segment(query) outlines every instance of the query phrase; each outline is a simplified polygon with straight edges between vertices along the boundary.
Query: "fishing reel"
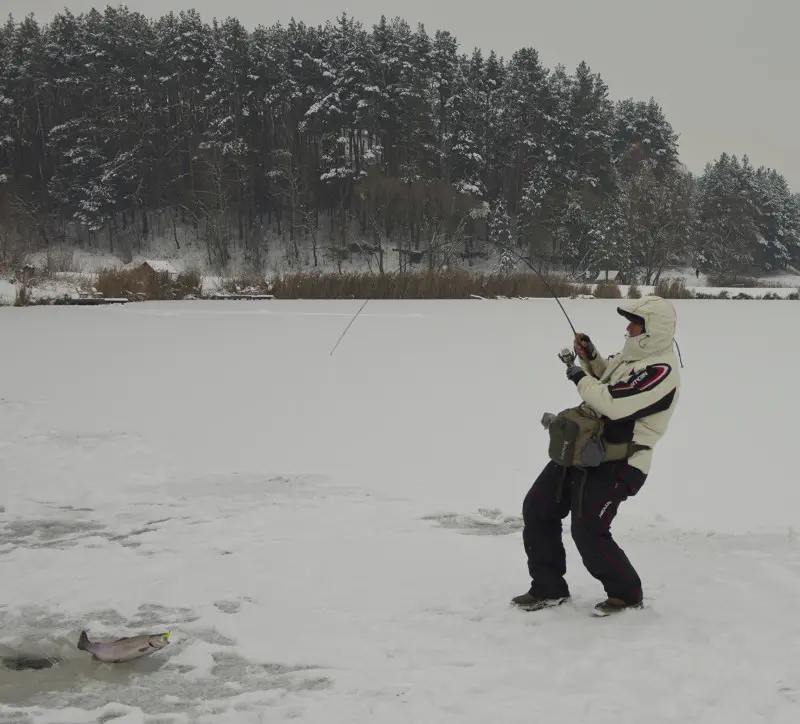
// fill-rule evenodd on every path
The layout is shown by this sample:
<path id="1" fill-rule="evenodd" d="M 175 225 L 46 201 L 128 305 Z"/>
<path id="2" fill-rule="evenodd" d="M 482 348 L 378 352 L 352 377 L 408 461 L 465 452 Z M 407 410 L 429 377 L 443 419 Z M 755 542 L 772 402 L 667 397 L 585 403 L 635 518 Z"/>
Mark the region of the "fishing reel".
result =
<path id="1" fill-rule="evenodd" d="M 573 365 L 577 356 L 573 349 L 565 347 L 558 354 L 559 359 L 568 367 Z M 541 424 L 545 429 L 549 429 L 551 423 L 555 420 L 557 416 L 549 412 L 545 412 L 541 420 Z"/>
<path id="2" fill-rule="evenodd" d="M 573 349 L 568 348 L 564 347 L 558 354 L 559 359 L 568 367 L 574 364 L 576 355 Z"/>

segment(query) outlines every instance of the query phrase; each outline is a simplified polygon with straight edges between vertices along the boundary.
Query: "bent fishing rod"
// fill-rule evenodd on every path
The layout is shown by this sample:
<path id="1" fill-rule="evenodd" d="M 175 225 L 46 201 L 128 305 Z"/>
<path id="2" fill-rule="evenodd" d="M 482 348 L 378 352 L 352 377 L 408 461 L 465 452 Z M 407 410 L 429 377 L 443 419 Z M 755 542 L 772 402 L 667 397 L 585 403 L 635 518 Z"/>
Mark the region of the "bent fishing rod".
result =
<path id="1" fill-rule="evenodd" d="M 522 261 L 539 277 L 560 307 L 569 324 L 573 334 L 577 336 L 577 332 L 571 320 L 563 306 L 558 296 L 557 296 L 547 280 L 531 263 L 527 258 L 522 256 L 515 251 L 501 244 L 500 248 L 514 256 L 518 260 Z"/>

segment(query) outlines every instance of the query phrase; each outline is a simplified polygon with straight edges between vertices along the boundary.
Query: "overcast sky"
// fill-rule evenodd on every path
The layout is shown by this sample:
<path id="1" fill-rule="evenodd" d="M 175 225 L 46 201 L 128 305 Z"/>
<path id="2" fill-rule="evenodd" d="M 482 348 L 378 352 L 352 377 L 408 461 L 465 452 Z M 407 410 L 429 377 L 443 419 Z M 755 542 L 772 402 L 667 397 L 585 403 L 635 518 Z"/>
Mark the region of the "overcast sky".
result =
<path id="1" fill-rule="evenodd" d="M 340 4 L 318 0 L 275 1 L 265 0 L 132 0 L 126 6 L 154 18 L 173 10 L 196 8 L 205 21 L 234 15 L 248 28 L 296 19 L 316 26 L 345 10 L 369 28 L 384 14 L 388 17 L 401 16 L 413 27 L 421 21 L 432 36 L 436 29 L 449 30 L 458 40 L 463 52 L 477 47 L 508 57 L 520 46 L 536 47 L 546 67 L 561 63 L 572 69 L 583 59 L 606 80 L 612 97 L 656 98 L 679 135 L 681 159 L 692 171 L 701 172 L 705 163 L 724 151 L 741 156 L 747 153 L 753 164 L 773 167 L 784 174 L 795 191 L 800 192 L 800 146 L 797 127 L 800 116 L 800 42 L 800 2 L 793 0 L 495 0 L 471 6 L 462 0 L 352 0 Z M 75 13 L 106 5 L 83 0 L 4 0 L 3 6 L 18 20 L 30 11 L 43 23 L 65 6 Z"/>

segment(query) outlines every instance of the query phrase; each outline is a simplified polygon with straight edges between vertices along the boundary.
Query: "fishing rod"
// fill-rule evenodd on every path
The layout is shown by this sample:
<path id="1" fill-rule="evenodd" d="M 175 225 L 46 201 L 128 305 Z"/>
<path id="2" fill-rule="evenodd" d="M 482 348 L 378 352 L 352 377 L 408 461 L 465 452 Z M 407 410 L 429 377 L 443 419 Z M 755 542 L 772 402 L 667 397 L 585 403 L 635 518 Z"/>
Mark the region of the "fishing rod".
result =
<path id="1" fill-rule="evenodd" d="M 500 248 L 516 257 L 516 259 L 525 262 L 528 267 L 539 277 L 560 307 L 572 330 L 573 334 L 577 336 L 577 332 L 569 316 L 563 306 L 559 298 L 555 293 L 545 277 L 533 266 L 527 258 L 522 256 L 512 249 L 500 244 Z"/>
<path id="2" fill-rule="evenodd" d="M 500 244 L 500 248 L 516 257 L 519 260 L 525 262 L 530 269 L 541 279 L 563 312 L 575 336 L 577 336 L 576 330 L 558 297 L 552 289 L 546 279 L 530 262 L 527 258 L 520 255 L 512 249 Z M 559 357 L 565 364 L 569 365 L 570 350 L 565 348 L 559 353 Z M 673 343 L 677 350 L 681 368 L 684 367 L 680 350 L 677 339 L 673 339 Z M 574 354 L 572 358 L 574 361 Z"/>

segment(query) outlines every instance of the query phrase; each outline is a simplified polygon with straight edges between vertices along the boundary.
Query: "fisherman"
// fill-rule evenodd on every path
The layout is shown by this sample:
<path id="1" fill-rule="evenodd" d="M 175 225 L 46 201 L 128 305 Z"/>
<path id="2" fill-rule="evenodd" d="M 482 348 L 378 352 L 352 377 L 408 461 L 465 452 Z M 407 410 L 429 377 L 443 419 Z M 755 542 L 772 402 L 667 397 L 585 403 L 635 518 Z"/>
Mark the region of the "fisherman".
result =
<path id="1" fill-rule="evenodd" d="M 603 360 L 588 335 L 577 333 L 572 346 L 581 366 L 569 363 L 566 377 L 575 384 L 584 403 L 544 422 L 551 434 L 551 457 L 523 501 L 523 542 L 532 581 L 529 591 L 511 600 L 513 604 L 525 610 L 538 610 L 562 604 L 571 597 L 565 578 L 566 560 L 562 537 L 562 521 L 571 512 L 571 534 L 586 568 L 603 586 L 608 598 L 595 606 L 594 615 L 603 616 L 643 606 L 642 581 L 626 555 L 613 539 L 609 530 L 621 502 L 638 493 L 650 472 L 653 447 L 665 433 L 679 396 L 680 379 L 673 347 L 677 318 L 672 304 L 661 297 L 649 296 L 622 303 L 616 311 L 628 320 L 626 339 L 622 351 Z M 561 459 L 556 453 L 583 438 L 559 438 L 554 447 L 554 436 L 577 427 L 563 421 L 572 420 L 602 429 L 602 447 L 605 457 L 587 465 L 572 465 L 575 458 Z"/>

